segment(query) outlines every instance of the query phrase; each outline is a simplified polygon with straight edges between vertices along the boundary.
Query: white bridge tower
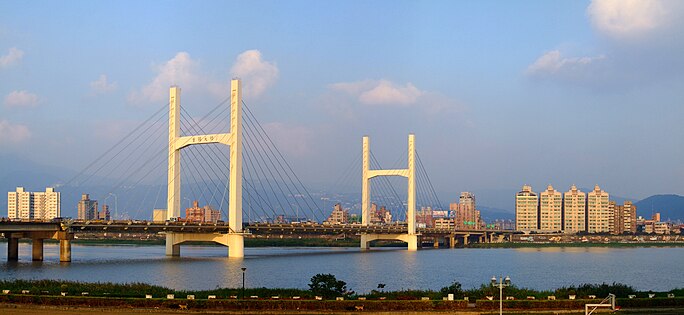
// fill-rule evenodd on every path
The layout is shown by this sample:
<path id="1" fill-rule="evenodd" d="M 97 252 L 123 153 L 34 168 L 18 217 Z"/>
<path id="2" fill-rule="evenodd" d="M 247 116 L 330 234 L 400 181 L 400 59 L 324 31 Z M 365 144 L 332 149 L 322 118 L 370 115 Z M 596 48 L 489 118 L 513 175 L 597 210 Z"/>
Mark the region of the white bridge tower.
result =
<path id="1" fill-rule="evenodd" d="M 180 170 L 180 150 L 185 147 L 193 145 L 216 143 L 224 144 L 230 147 L 229 182 L 229 199 L 228 220 L 230 232 L 226 234 L 216 233 L 190 233 L 166 232 L 166 255 L 180 256 L 180 244 L 189 241 L 211 241 L 228 246 L 228 257 L 244 257 L 244 234 L 242 230 L 242 127 L 241 119 L 242 114 L 242 93 L 240 80 L 234 79 L 231 83 L 231 92 L 230 133 L 184 136 L 180 136 L 180 87 L 170 87 L 169 112 L 169 137 L 167 215 L 167 219 L 180 217 L 180 189 L 181 185 Z"/>
<path id="2" fill-rule="evenodd" d="M 362 184 L 362 225 L 366 226 L 370 224 L 370 179 L 379 176 L 400 176 L 408 178 L 408 207 L 407 212 L 408 234 L 361 234 L 361 249 L 368 249 L 369 243 L 374 240 L 400 240 L 408 243 L 408 251 L 416 251 L 418 248 L 418 236 L 416 232 L 415 210 L 416 206 L 415 153 L 415 136 L 409 133 L 408 142 L 408 167 L 404 169 L 370 170 L 370 145 L 368 136 L 363 136 L 363 168 L 362 175 L 363 179 Z"/>

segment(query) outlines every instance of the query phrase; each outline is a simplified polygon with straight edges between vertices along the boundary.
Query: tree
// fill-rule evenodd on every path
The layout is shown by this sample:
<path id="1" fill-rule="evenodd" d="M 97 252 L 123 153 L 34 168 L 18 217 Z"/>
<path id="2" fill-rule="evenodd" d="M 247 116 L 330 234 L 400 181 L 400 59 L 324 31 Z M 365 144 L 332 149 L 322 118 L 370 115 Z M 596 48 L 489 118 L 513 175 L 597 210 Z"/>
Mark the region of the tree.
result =
<path id="1" fill-rule="evenodd" d="M 451 293 L 455 295 L 456 296 L 461 295 L 462 291 L 462 288 L 460 283 L 456 281 L 455 280 L 452 284 L 446 287 L 441 288 L 440 293 L 444 295 L 447 295 Z"/>
<path id="2" fill-rule="evenodd" d="M 347 291 L 346 282 L 339 280 L 337 280 L 335 276 L 331 274 L 317 274 L 312 277 L 309 286 L 311 292 L 317 295 L 328 297 L 332 297 L 346 294 Z"/>

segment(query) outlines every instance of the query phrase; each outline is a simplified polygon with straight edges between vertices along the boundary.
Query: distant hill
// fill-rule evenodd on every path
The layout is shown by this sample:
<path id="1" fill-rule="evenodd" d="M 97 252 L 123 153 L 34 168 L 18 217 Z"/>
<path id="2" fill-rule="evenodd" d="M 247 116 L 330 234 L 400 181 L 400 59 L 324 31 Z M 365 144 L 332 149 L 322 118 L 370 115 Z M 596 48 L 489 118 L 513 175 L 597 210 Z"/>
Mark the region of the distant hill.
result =
<path id="1" fill-rule="evenodd" d="M 487 223 L 492 222 L 497 219 L 511 220 L 515 220 L 515 212 L 508 210 L 491 207 L 483 206 L 476 206 L 481 212 L 481 216 Z"/>
<path id="2" fill-rule="evenodd" d="M 670 220 L 677 220 L 684 221 L 684 196 L 672 194 L 666 194 L 662 195 L 654 195 L 644 199 L 635 203 L 637 207 L 637 215 L 647 218 L 651 217 L 652 213 L 659 212 L 661 213 L 661 220 L 665 221 Z"/>

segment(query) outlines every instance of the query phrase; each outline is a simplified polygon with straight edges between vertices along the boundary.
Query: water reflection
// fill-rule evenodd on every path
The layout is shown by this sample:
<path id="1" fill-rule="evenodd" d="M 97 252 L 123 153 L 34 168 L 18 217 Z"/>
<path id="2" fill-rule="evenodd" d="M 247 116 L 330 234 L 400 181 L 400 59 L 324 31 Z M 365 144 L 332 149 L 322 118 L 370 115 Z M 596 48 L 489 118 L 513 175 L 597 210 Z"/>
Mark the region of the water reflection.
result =
<path id="1" fill-rule="evenodd" d="M 584 283 L 619 282 L 628 284 L 642 290 L 667 290 L 677 287 L 684 287 L 684 282 L 679 275 L 684 257 L 684 248 L 606 248 L 600 247 L 584 248 L 578 247 L 491 249 L 444 249 L 409 252 L 404 249 L 375 249 L 363 252 L 356 248 L 247 248 L 245 259 L 227 259 L 226 247 L 204 246 L 184 246 L 181 253 L 183 257 L 166 257 L 164 246 L 91 246 L 73 245 L 72 250 L 72 263 L 59 264 L 58 244 L 45 244 L 44 262 L 31 262 L 30 244 L 20 244 L 20 262 L 6 262 L 6 243 L 0 243 L 0 278 L 48 279 L 65 279 L 85 281 L 120 282 L 143 282 L 181 289 L 210 289 L 218 287 L 240 287 L 242 279 L 241 267 L 247 267 L 246 284 L 250 287 L 296 287 L 306 289 L 311 277 L 318 273 L 330 273 L 347 282 L 349 288 L 359 292 L 369 292 L 382 283 L 386 284 L 386 290 L 411 289 L 438 289 L 458 280 L 466 288 L 478 286 L 489 281 L 492 275 L 510 275 L 516 285 L 540 289 L 547 289 Z"/>

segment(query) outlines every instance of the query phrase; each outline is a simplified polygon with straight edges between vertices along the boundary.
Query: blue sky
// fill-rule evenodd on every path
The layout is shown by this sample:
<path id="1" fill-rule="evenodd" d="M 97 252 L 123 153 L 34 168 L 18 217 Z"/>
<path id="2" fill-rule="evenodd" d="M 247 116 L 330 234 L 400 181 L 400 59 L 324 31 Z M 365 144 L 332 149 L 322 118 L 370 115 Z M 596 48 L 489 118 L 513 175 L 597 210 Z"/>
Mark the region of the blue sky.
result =
<path id="1" fill-rule="evenodd" d="M 360 149 L 361 135 L 370 135 L 373 150 L 382 163 L 389 164 L 405 151 L 407 133 L 415 132 L 419 151 L 438 191 L 452 193 L 455 199 L 460 191 L 515 190 L 527 183 L 539 192 L 549 183 L 566 192 L 572 183 L 584 188 L 599 184 L 612 194 L 637 198 L 657 193 L 684 193 L 683 138 L 684 61 L 684 6 L 678 1 L 300 1 L 34 1 L 0 1 L 0 144 L 4 153 L 78 170 L 166 102 L 169 84 L 182 86 L 185 105 L 200 116 L 224 97 L 231 77 L 240 75 L 245 85 L 245 99 L 279 144 L 305 182 L 318 187 L 335 182 Z"/>

